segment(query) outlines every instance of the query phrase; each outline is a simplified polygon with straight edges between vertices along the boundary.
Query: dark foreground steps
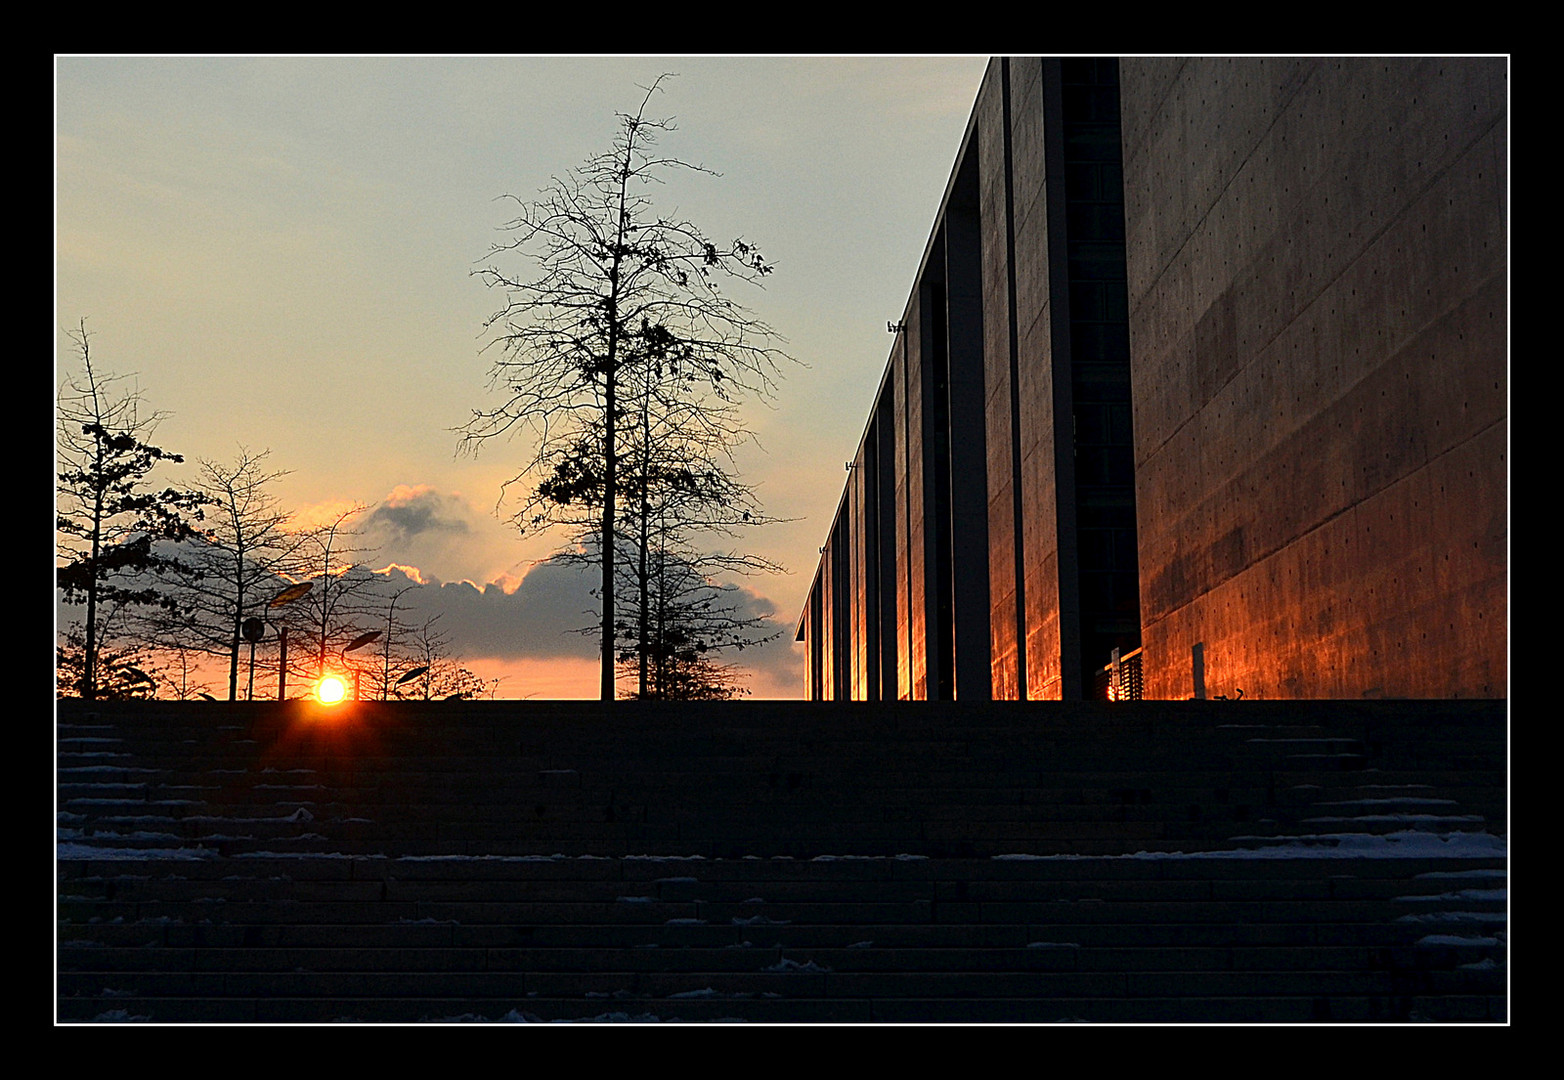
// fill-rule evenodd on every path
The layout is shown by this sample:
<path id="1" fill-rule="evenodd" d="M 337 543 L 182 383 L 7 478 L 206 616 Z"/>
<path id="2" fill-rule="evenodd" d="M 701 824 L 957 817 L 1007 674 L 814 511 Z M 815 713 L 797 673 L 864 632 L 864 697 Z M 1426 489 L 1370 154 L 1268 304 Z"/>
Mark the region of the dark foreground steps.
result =
<path id="1" fill-rule="evenodd" d="M 793 1022 L 1140 1022 L 1503 1021 L 1507 1011 L 1504 703 L 1177 703 L 1103 705 L 825 706 L 784 703 L 603 709 L 592 702 L 357 707 L 61 704 L 58 720 L 59 901 L 58 1014 L 61 1020 L 276 1022 L 608 1019 Z"/>

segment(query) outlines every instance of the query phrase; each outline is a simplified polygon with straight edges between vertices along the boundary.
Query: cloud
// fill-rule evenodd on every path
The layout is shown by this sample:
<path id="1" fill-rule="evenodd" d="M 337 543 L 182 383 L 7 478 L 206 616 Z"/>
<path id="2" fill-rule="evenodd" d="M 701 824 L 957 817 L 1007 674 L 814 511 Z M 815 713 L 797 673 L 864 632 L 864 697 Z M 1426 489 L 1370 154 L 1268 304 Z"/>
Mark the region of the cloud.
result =
<path id="1" fill-rule="evenodd" d="M 545 561 L 532 566 L 522 578 L 478 584 L 468 580 L 443 582 L 414 567 L 391 565 L 382 570 L 395 582 L 425 583 L 407 599 L 422 618 L 440 614 L 440 626 L 450 637 L 451 649 L 482 675 L 491 667 L 528 671 L 527 685 L 536 688 L 547 663 L 559 666 L 559 677 L 580 680 L 580 672 L 593 670 L 598 658 L 598 602 L 591 592 L 599 579 L 599 569 L 591 564 Z M 762 633 L 774 633 L 772 640 L 742 650 L 726 649 L 720 658 L 740 666 L 750 675 L 745 683 L 753 697 L 798 697 L 802 676 L 802 658 L 793 643 L 790 622 L 778 618 L 773 601 L 742 583 L 727 594 L 738 615 L 767 620 Z M 596 691 L 595 677 L 584 681 L 580 693 L 591 697 Z M 504 696 L 521 692 L 506 683 L 499 692 Z"/>
<path id="2" fill-rule="evenodd" d="M 394 562 L 374 572 L 390 577 L 394 572 L 399 574 L 413 584 L 423 586 L 431 583 L 431 579 L 425 577 L 418 567 L 402 565 Z"/>
<path id="3" fill-rule="evenodd" d="M 430 485 L 398 484 L 364 518 L 362 534 L 366 546 L 374 547 L 376 561 L 418 568 L 425 578 L 451 581 L 462 579 L 484 582 L 499 580 L 515 568 L 522 552 L 515 532 L 490 514 L 475 507 L 459 492 L 440 490 Z"/>
<path id="4" fill-rule="evenodd" d="M 740 584 L 728 595 L 740 617 L 754 617 L 764 620 L 761 634 L 773 636 L 767 641 L 740 651 L 733 649 L 723 651 L 722 660 L 738 665 L 749 674 L 745 686 L 755 698 L 792 698 L 800 696 L 803 676 L 803 656 L 793 642 L 792 625 L 786 618 L 778 617 L 775 603 L 750 587 Z"/>
<path id="5" fill-rule="evenodd" d="M 452 652 L 467 657 L 486 657 L 504 660 L 566 658 L 592 658 L 597 655 L 595 635 L 574 632 L 584 628 L 590 630 L 597 622 L 596 601 L 591 592 L 594 579 L 592 568 L 545 562 L 532 567 L 519 582 L 491 582 L 479 585 L 470 580 L 442 581 L 421 568 L 393 563 L 380 570 L 393 590 L 404 583 L 421 586 L 403 599 L 412 620 L 440 616 L 440 627 L 450 638 Z"/>
<path id="6" fill-rule="evenodd" d="M 365 524 L 366 530 L 387 534 L 393 542 L 405 542 L 428 532 L 444 534 L 466 534 L 472 531 L 467 519 L 471 512 L 470 506 L 458 495 L 445 495 L 428 485 L 411 486 L 403 484 L 396 487 L 369 515 Z"/>
<path id="7" fill-rule="evenodd" d="M 519 579 L 509 575 L 480 585 L 471 580 L 445 581 L 418 566 L 392 562 L 372 571 L 360 565 L 350 572 L 360 577 L 372 573 L 382 580 L 376 592 L 382 597 L 401 592 L 396 614 L 411 627 L 439 615 L 439 629 L 448 636 L 450 656 L 485 678 L 503 677 L 498 693 L 502 697 L 595 697 L 598 689 L 598 604 L 592 593 L 599 580 L 600 569 L 593 564 L 546 561 L 531 566 Z M 802 684 L 802 658 L 792 641 L 791 622 L 777 618 L 774 601 L 742 582 L 726 595 L 738 616 L 770 620 L 765 632 L 777 632 L 773 640 L 741 650 L 724 650 L 719 659 L 739 666 L 747 675 L 744 684 L 754 698 L 797 698 Z M 57 602 L 57 627 L 63 629 L 83 612 Z M 225 687 L 225 672 L 213 668 L 209 687 Z"/>

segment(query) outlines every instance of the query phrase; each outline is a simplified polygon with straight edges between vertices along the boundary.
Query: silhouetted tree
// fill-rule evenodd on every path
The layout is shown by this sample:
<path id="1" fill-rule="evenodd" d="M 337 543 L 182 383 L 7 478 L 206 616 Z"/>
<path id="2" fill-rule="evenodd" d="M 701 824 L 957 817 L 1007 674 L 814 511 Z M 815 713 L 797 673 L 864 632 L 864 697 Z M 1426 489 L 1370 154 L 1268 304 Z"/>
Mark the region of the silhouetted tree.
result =
<path id="1" fill-rule="evenodd" d="M 499 679 L 484 679 L 460 664 L 460 658 L 450 654 L 450 637 L 439 626 L 440 616 L 436 615 L 424 622 L 408 641 L 407 652 L 411 666 L 401 672 L 392 686 L 393 695 L 402 699 L 435 700 L 466 699 L 493 696 L 499 684 Z"/>
<path id="2" fill-rule="evenodd" d="M 630 410 L 637 422 L 629 428 L 622 543 L 637 591 L 631 616 L 619 619 L 619 665 L 636 676 L 635 698 L 723 698 L 739 693 L 738 669 L 717 660 L 718 655 L 760 644 L 780 632 L 766 618 L 746 616 L 733 601 L 737 586 L 718 584 L 718 578 L 782 570 L 769 560 L 736 550 L 712 551 L 712 545 L 769 521 L 751 486 L 740 481 L 733 455 L 737 445 L 751 437 L 733 405 L 690 395 L 678 354 L 654 350 Z"/>
<path id="3" fill-rule="evenodd" d="M 186 648 L 228 659 L 228 700 L 237 700 L 244 621 L 268 615 L 268 600 L 304 570 L 301 547 L 308 534 L 287 529 L 291 517 L 272 493 L 272 485 L 288 473 L 266 468 L 269 451 L 253 453 L 242 447 L 232 464 L 201 460 L 197 489 L 207 502 L 204 523 L 181 549 L 180 562 L 196 572 L 182 576 L 177 594 L 181 606 L 175 616 L 159 619 L 156 640 L 163 648 Z"/>
<path id="4" fill-rule="evenodd" d="M 587 548 L 601 561 L 601 698 L 613 700 L 619 619 L 616 579 L 620 505 L 630 485 L 623 474 L 627 430 L 637 422 L 623 394 L 660 361 L 658 380 L 685 380 L 688 400 L 732 403 L 745 394 L 770 396 L 780 356 L 772 330 L 719 291 L 724 277 L 756 282 L 772 270 L 755 247 L 740 239 L 719 247 L 691 222 L 656 215 L 643 188 L 675 170 L 711 173 L 705 167 L 655 153 L 658 136 L 672 128 L 671 121 L 648 119 L 645 111 L 667 75 L 649 87 L 636 113 L 618 113 L 620 128 L 609 149 L 551 184 L 533 201 L 517 199 L 519 214 L 504 226 L 511 238 L 493 247 L 492 256 L 519 256 L 532 272 L 523 276 L 491 264 L 474 273 L 506 297 L 486 326 L 499 353 L 490 372 L 491 387 L 506 396 L 496 409 L 475 412 L 463 433 L 468 449 L 522 425 L 537 439 L 535 453 L 508 486 L 523 484 L 522 508 L 512 519 L 526 532 L 562 525 L 594 530 L 598 541 Z"/>
<path id="5" fill-rule="evenodd" d="M 360 561 L 369 550 L 353 544 L 358 534 L 352 520 L 369 508 L 358 503 L 338 511 L 318 525 L 301 531 L 299 580 L 312 582 L 312 589 L 277 612 L 290 634 L 289 673 L 316 680 L 331 669 L 328 658 L 335 657 L 344 665 L 355 640 L 376 630 L 380 618 L 377 592 L 382 581 Z"/>
<path id="6" fill-rule="evenodd" d="M 106 629 L 124 609 L 115 609 L 114 613 L 99 620 L 100 637 L 99 646 L 93 653 L 93 675 L 88 678 L 88 654 L 84 625 L 78 620 L 65 630 L 57 644 L 56 697 L 86 696 L 96 700 L 138 700 L 156 697 L 158 678 L 162 673 L 150 654 L 130 634 Z M 89 696 L 81 691 L 90 684 L 92 692 Z"/>
<path id="7" fill-rule="evenodd" d="M 738 585 L 716 581 L 707 562 L 662 548 L 650 559 L 647 628 L 636 635 L 621 634 L 619 661 L 624 669 L 637 675 L 636 690 L 628 696 L 656 700 L 721 700 L 744 694 L 742 669 L 724 657 L 775 639 L 782 632 L 767 615 L 748 610 Z M 726 565 L 723 556 L 707 556 L 719 565 Z"/>
<path id="8" fill-rule="evenodd" d="M 129 612 L 152 608 L 174 610 L 177 601 L 160 580 L 181 567 L 160 542 L 179 542 L 191 536 L 191 520 L 201 519 L 201 495 L 168 487 L 158 492 L 150 483 L 150 475 L 161 463 L 181 463 L 184 458 L 147 443 L 163 414 L 143 411 L 140 393 L 123 385 L 125 377 L 107 375 L 94 367 L 84 320 L 70 335 L 79 355 L 81 371 L 65 380 L 57 399 L 57 585 L 67 603 L 84 605 L 85 616 L 79 632 L 62 644 L 62 653 L 80 651 L 79 665 L 69 667 L 76 692 L 90 700 L 105 691 L 118 695 L 120 688 L 100 670 L 100 654 L 106 655 L 114 632 L 127 632 Z"/>
<path id="9" fill-rule="evenodd" d="M 374 661 L 365 661 L 363 669 L 369 676 L 370 695 L 379 700 L 386 700 L 394 695 L 396 680 L 408 667 L 407 659 L 417 651 L 410 641 L 413 631 L 407 622 L 409 604 L 402 603 L 404 597 L 420 588 L 417 584 L 410 583 L 399 587 L 382 586 L 378 592 L 381 609 L 376 627 L 381 635 L 375 642 Z"/>
<path id="10" fill-rule="evenodd" d="M 200 696 L 210 699 L 209 687 L 203 678 L 200 663 L 201 653 L 187 646 L 177 644 L 169 649 L 160 649 L 158 654 L 164 658 L 159 665 L 158 675 L 169 691 L 168 696 L 175 700 L 187 700 Z"/>

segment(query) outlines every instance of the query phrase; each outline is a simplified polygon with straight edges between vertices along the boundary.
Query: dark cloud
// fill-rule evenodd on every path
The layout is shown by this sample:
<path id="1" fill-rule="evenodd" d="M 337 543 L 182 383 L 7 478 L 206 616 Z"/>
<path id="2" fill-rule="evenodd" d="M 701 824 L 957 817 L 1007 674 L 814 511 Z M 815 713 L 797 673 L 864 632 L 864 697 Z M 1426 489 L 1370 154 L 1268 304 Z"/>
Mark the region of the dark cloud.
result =
<path id="1" fill-rule="evenodd" d="M 461 579 L 492 581 L 509 571 L 517 562 L 515 534 L 489 514 L 476 508 L 459 492 L 443 492 L 427 485 L 398 485 L 365 517 L 364 538 L 367 545 L 374 547 L 376 564 L 396 563 L 417 567 L 426 576 L 448 581 Z"/>
<path id="2" fill-rule="evenodd" d="M 508 658 L 596 657 L 596 635 L 573 632 L 595 626 L 597 606 L 591 591 L 594 579 L 593 568 L 547 562 L 534 565 L 513 592 L 507 593 L 497 582 L 478 586 L 469 581 L 443 582 L 432 580 L 409 598 L 423 616 L 441 615 L 441 628 L 451 636 L 452 650 L 463 655 Z M 390 574 L 406 579 L 405 571 L 392 567 Z"/>
<path id="3" fill-rule="evenodd" d="M 769 640 L 740 651 L 731 649 L 724 652 L 721 659 L 738 665 L 752 674 L 746 684 L 755 696 L 795 696 L 801 693 L 803 670 L 803 655 L 793 642 L 793 623 L 778 615 L 774 602 L 749 587 L 741 585 L 729 594 L 741 616 L 761 618 L 765 621 L 761 636 L 772 635 Z"/>
<path id="4" fill-rule="evenodd" d="M 389 543 L 404 543 L 428 533 L 444 535 L 468 533 L 472 531 L 468 521 L 473 509 L 459 496 L 441 493 L 428 486 L 411 487 L 399 486 L 367 516 L 365 530 L 378 534 Z"/>
<path id="5" fill-rule="evenodd" d="M 453 651 L 467 656 L 506 659 L 598 658 L 598 605 L 592 591 L 599 578 L 599 569 L 592 564 L 551 562 L 535 564 L 510 594 L 495 582 L 481 586 L 468 582 L 430 582 L 409 598 L 423 615 L 442 614 L 441 627 L 450 635 Z M 726 649 L 722 658 L 752 672 L 748 685 L 758 695 L 795 694 L 802 681 L 802 659 L 792 640 L 792 624 L 777 616 L 773 602 L 742 584 L 729 594 L 740 615 L 768 620 L 761 634 L 774 633 L 772 640 L 740 650 Z M 406 578 L 404 571 L 393 567 L 389 573 Z"/>
<path id="6" fill-rule="evenodd" d="M 512 542 L 459 494 L 442 492 L 428 485 L 400 485 L 366 519 L 366 535 L 378 544 L 378 559 L 392 562 L 385 572 L 410 582 L 417 581 L 395 564 L 413 567 L 426 584 L 405 598 L 424 617 L 439 614 L 455 654 L 501 660 L 598 659 L 598 605 L 592 593 L 601 573 L 594 563 L 547 561 L 532 565 L 518 584 L 473 584 L 487 579 L 498 559 L 484 557 L 491 544 L 483 538 L 492 532 Z M 742 650 L 725 649 L 720 658 L 752 673 L 748 685 L 756 695 L 796 694 L 802 682 L 802 659 L 792 640 L 792 620 L 777 615 L 774 603 L 745 582 L 732 589 L 725 602 L 735 605 L 737 617 L 769 620 L 757 636 L 775 633 L 774 639 Z"/>

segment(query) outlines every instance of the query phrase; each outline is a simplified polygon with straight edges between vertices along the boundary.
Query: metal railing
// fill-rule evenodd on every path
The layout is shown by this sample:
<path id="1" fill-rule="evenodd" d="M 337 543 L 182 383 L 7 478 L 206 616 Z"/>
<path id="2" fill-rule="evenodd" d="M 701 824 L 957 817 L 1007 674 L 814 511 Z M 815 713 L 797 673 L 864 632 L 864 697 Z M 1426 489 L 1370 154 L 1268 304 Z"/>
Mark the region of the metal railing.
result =
<path id="1" fill-rule="evenodd" d="M 1142 649 L 1136 649 L 1122 656 L 1115 648 L 1112 661 L 1093 675 L 1091 699 L 1114 701 L 1141 700 L 1143 692 Z"/>

